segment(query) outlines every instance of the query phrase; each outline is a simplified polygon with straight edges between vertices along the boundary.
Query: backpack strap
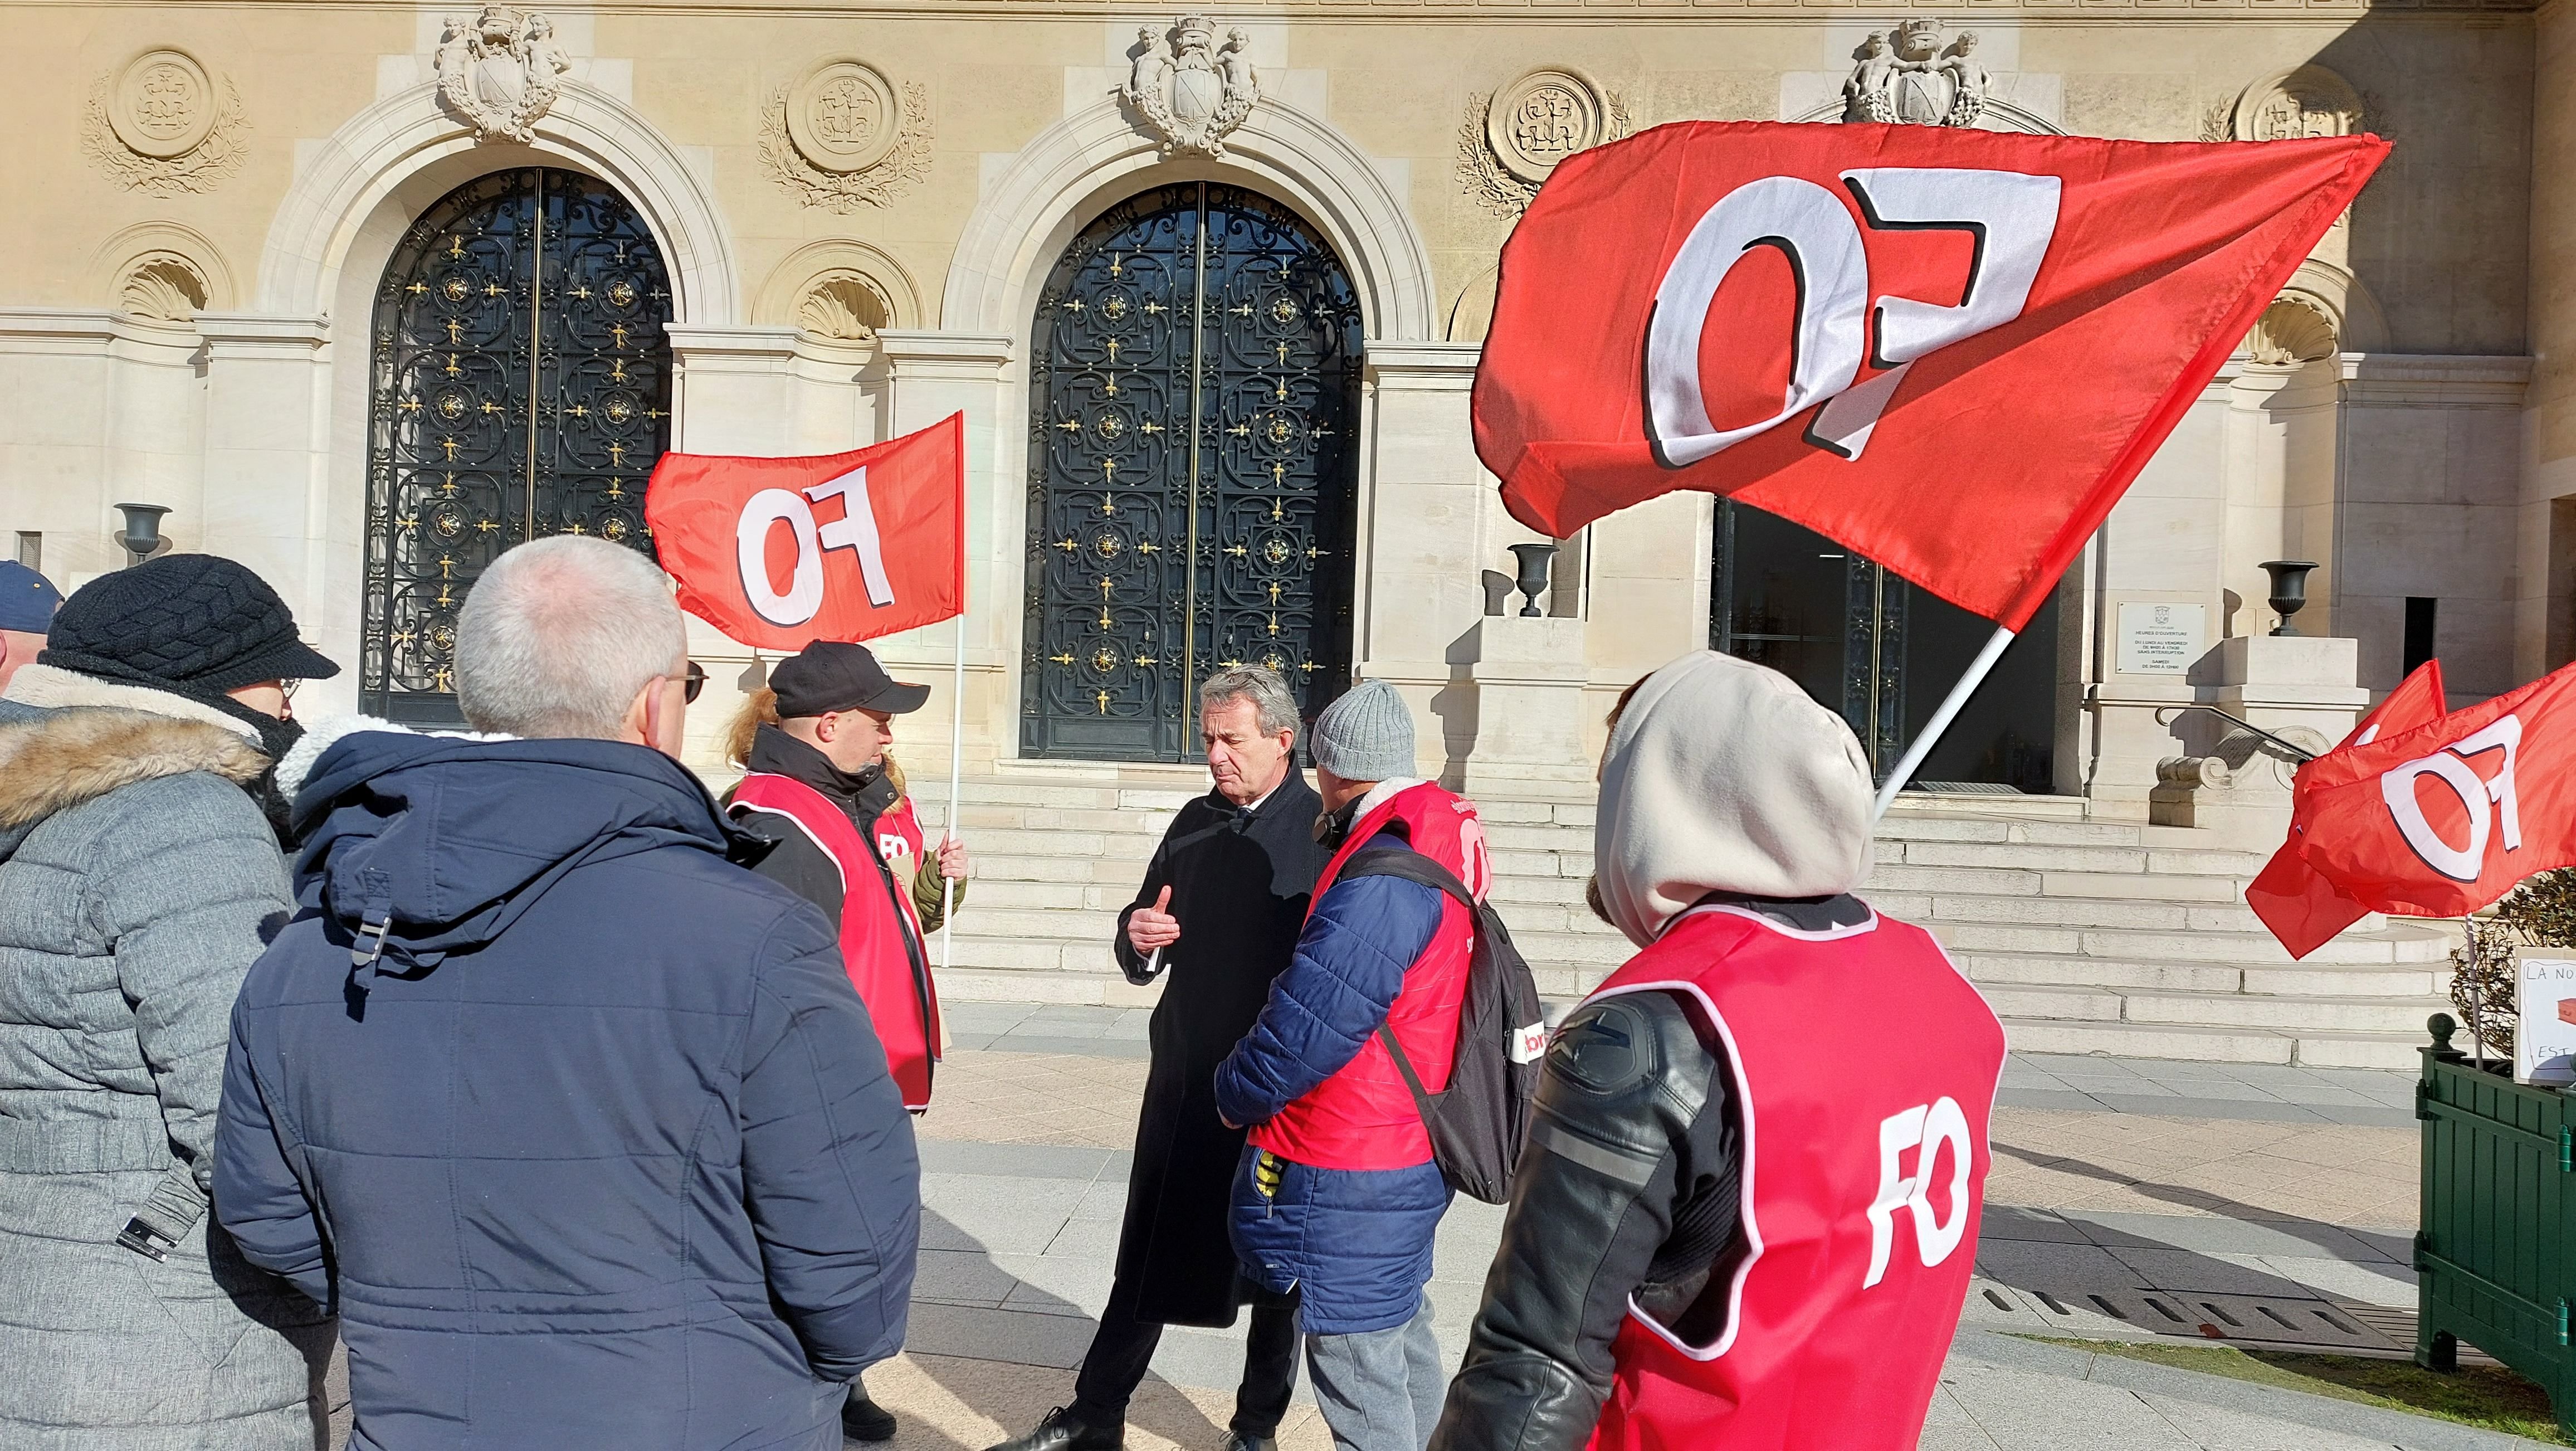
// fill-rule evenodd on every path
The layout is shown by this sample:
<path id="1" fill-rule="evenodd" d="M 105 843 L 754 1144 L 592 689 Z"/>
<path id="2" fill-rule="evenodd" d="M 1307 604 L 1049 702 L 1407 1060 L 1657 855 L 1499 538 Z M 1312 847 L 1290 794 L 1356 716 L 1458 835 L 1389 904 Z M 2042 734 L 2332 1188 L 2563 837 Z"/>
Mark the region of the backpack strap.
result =
<path id="1" fill-rule="evenodd" d="M 1363 876 L 1392 876 L 1435 888 L 1468 907 L 1472 919 L 1480 906 L 1462 882 L 1439 863 L 1406 846 L 1364 850 L 1347 859 L 1335 882 Z M 1433 1110 L 1432 1097 L 1425 1089 L 1415 1069 L 1387 1023 L 1381 1022 L 1376 1033 L 1406 1082 L 1427 1130 Z"/>
<path id="2" fill-rule="evenodd" d="M 1475 913 L 1480 905 L 1461 881 L 1437 861 L 1408 847 L 1373 848 L 1353 854 L 1336 877 L 1336 882 L 1354 877 L 1378 875 L 1398 877 L 1441 890 Z"/>

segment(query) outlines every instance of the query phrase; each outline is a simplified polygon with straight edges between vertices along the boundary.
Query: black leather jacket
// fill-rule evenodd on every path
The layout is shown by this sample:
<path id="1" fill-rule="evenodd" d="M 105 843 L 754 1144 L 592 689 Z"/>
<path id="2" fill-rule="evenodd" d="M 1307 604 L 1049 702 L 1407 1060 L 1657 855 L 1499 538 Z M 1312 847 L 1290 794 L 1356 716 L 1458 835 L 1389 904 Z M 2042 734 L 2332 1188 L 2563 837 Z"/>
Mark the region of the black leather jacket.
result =
<path id="1" fill-rule="evenodd" d="M 1512 1202 L 1460 1373 L 1453 1382 L 1430 1451 L 1579 1451 L 1591 1434 L 1614 1378 L 1613 1344 L 1630 1303 L 1692 1343 L 1707 1343 L 1723 1329 L 1726 1295 L 1708 1293 L 1739 1257 L 1741 1130 L 1730 1062 L 1695 999 L 1652 990 L 1594 1001 L 1566 1018 L 1549 1050 Z M 1732 900 L 1806 930 L 1862 919 L 1867 909 L 1849 896 L 1813 901 Z"/>

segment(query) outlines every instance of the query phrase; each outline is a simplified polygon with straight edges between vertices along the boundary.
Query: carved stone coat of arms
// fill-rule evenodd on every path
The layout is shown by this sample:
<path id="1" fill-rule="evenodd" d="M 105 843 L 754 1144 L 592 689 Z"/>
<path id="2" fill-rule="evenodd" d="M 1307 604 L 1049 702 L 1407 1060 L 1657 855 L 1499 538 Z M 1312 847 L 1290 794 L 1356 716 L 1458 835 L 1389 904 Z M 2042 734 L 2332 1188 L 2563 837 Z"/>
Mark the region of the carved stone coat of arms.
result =
<path id="1" fill-rule="evenodd" d="M 1140 28 L 1130 78 L 1115 93 L 1164 139 L 1162 149 L 1166 155 L 1191 153 L 1215 156 L 1223 154 L 1223 138 L 1246 119 L 1259 95 L 1258 79 L 1248 53 L 1249 39 L 1241 29 L 1229 30 L 1220 46 L 1212 22 L 1203 15 L 1182 16 L 1166 37 L 1158 37 L 1151 28 Z"/>
<path id="2" fill-rule="evenodd" d="M 1844 121 L 1968 127 L 1976 124 L 1993 88 L 1993 75 L 1976 56 L 1978 36 L 1967 30 L 1945 45 L 1938 20 L 1919 18 L 1903 21 L 1891 32 L 1871 32 L 1854 54 L 1855 66 L 1844 86 Z"/>
<path id="3" fill-rule="evenodd" d="M 551 19 L 537 12 L 524 15 L 506 6 L 487 5 L 473 21 L 449 16 L 435 56 L 440 95 L 455 113 L 473 127 L 479 140 L 532 141 L 534 123 L 550 109 L 558 94 L 561 77 L 572 68 L 571 59 L 555 36 Z"/>

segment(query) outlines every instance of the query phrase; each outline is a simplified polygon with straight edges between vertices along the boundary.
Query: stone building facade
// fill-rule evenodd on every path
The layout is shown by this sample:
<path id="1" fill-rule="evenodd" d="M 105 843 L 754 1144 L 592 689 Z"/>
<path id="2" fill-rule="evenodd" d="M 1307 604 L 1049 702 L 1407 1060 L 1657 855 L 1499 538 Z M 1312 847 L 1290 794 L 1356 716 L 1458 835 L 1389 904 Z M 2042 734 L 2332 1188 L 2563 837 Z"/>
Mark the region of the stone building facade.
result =
<path id="1" fill-rule="evenodd" d="M 1466 406 L 1502 240 L 1550 166 L 1581 147 L 1672 120 L 1868 118 L 2171 141 L 2379 131 L 2397 149 L 2159 454 L 1924 776 L 2090 799 L 2100 814 L 2145 816 L 2163 758 L 2225 755 L 2224 727 L 2169 708 L 2203 700 L 2324 731 L 2436 649 L 2457 698 L 2494 694 L 2576 655 L 2576 378 L 2553 343 L 2576 330 L 2567 170 L 2576 106 L 2548 82 L 2573 33 L 2565 3 L 1999 3 L 1952 9 L 1644 0 L 1300 0 L 1207 16 L 1045 1 L 491 6 L 13 4 L 0 107 L 0 541 L 68 586 L 123 562 L 121 504 L 161 505 L 168 540 L 254 564 L 348 672 L 298 703 L 439 719 L 454 605 L 490 554 L 528 536 L 576 529 L 643 544 L 642 483 L 660 449 L 776 455 L 846 450 L 963 412 L 970 447 L 967 759 L 1185 760 L 1188 681 L 1229 660 L 1277 661 L 1320 703 L 1355 674 L 1394 681 L 1418 704 L 1426 768 L 1467 780 L 1575 781 L 1615 692 L 1676 652 L 1713 642 L 1790 669 L 1890 761 L 1983 640 L 1984 626 L 1781 521 L 1691 494 L 1654 501 L 1562 542 L 1533 619 L 1505 583 L 1522 542 L 1470 448 Z M 2317 561 L 2298 628 L 2355 642 L 2299 654 L 2248 640 L 2273 628 L 2265 560 Z M 944 625 L 884 648 L 944 691 L 954 638 Z M 717 703 L 757 672 L 751 652 L 702 631 Z"/>

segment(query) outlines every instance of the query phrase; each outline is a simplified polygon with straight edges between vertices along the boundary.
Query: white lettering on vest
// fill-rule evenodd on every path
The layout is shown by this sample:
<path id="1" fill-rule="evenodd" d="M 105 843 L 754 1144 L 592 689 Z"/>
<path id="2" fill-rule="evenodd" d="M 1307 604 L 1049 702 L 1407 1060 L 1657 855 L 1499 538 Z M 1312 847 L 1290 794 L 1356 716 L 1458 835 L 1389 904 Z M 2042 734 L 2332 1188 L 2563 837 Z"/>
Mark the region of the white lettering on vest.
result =
<path id="1" fill-rule="evenodd" d="M 1647 431 L 1659 462 L 1670 468 L 1687 467 L 1822 403 L 1806 440 L 1847 460 L 1858 459 L 1912 361 L 2020 317 L 2059 221 L 2062 181 L 2054 176 L 1956 168 L 1868 168 L 1840 174 L 1872 230 L 1960 230 L 1975 239 L 1966 282 L 1956 306 L 1883 293 L 1871 308 L 1873 289 L 1860 227 L 1834 192 L 1804 179 L 1775 175 L 1748 182 L 1719 199 L 1695 224 L 1658 283 L 1645 351 Z M 1758 422 L 1722 430 L 1707 414 L 1700 376 L 1701 341 L 1717 290 L 1737 262 L 1760 245 L 1776 248 L 1790 265 L 1797 288 L 1792 368 L 1781 411 Z M 1866 353 L 1884 371 L 1854 387 Z M 1876 349 L 1866 346 L 1874 311 Z"/>
<path id="2" fill-rule="evenodd" d="M 1896 1209 L 1910 1210 L 1918 1258 L 1925 1269 L 1939 1266 L 1958 1246 L 1965 1234 L 1969 1210 L 1968 1185 L 1973 1153 L 1970 1130 L 1961 1107 L 1945 1095 L 1929 1105 L 1918 1105 L 1883 1119 L 1878 1132 L 1881 1177 L 1876 1197 L 1866 1213 L 1872 1229 L 1872 1255 L 1863 1288 L 1875 1286 L 1884 1276 L 1892 1257 Z M 1928 1193 L 1934 1167 L 1945 1145 L 1950 1152 L 1949 1217 L 1944 1222 L 1932 1206 Z M 1905 1173 L 1901 1157 L 1907 1149 L 1919 1149 L 1913 1173 Z"/>

